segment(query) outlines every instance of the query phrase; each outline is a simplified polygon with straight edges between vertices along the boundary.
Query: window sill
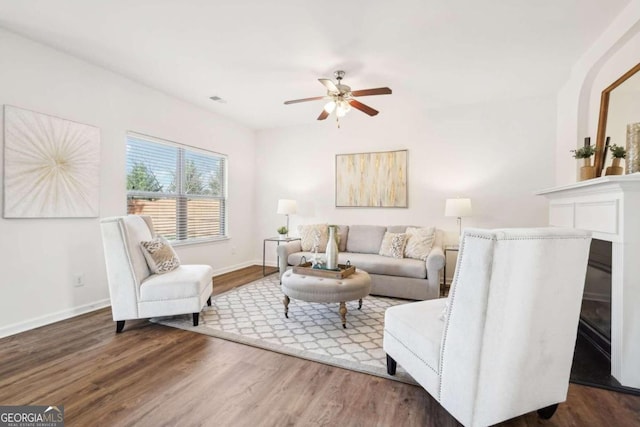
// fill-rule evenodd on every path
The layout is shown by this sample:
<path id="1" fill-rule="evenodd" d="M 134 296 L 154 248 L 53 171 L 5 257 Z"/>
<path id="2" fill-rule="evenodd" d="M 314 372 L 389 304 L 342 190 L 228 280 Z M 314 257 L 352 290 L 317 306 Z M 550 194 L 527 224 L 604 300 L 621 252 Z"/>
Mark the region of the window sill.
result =
<path id="1" fill-rule="evenodd" d="M 224 237 L 199 239 L 184 240 L 176 241 L 178 240 L 169 241 L 173 247 L 188 246 L 194 245 L 205 244 L 216 243 L 231 240 L 229 236 Z"/>

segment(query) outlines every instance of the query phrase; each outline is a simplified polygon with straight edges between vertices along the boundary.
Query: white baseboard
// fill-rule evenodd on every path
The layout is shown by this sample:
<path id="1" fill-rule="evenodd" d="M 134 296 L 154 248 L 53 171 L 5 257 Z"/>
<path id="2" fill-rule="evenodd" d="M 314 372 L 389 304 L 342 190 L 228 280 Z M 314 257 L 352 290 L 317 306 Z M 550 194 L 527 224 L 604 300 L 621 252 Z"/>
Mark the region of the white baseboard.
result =
<path id="1" fill-rule="evenodd" d="M 0 338 L 3 338 L 43 326 L 93 311 L 110 306 L 110 299 L 104 299 L 95 302 L 52 313 L 25 321 L 5 326 L 0 328 Z"/>
<path id="2" fill-rule="evenodd" d="M 252 260 L 248 261 L 229 266 L 222 268 L 214 270 L 214 276 L 220 275 L 247 267 L 255 265 L 262 266 L 262 260 Z M 269 265 L 269 262 L 264 265 Z"/>
<path id="3" fill-rule="evenodd" d="M 70 318 L 93 311 L 110 306 L 110 299 L 105 299 L 91 303 L 35 318 L 6 326 L 0 327 L 0 338 L 2 338 L 13 335 Z M 241 263 L 214 270 L 214 275 L 219 275 L 254 265 L 262 265 L 262 260 L 252 260 Z M 268 262 L 264 265 L 271 266 L 277 266 L 273 263 Z"/>

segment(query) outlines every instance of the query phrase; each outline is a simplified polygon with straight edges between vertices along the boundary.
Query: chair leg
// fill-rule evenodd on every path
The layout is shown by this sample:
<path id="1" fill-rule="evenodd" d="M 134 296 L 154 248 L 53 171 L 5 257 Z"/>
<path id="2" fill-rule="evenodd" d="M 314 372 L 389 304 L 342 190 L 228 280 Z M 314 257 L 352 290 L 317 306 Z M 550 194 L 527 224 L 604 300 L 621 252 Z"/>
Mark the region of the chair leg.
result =
<path id="1" fill-rule="evenodd" d="M 387 362 L 387 373 L 393 377 L 396 373 L 397 363 L 391 356 L 387 354 L 386 356 Z"/>
<path id="2" fill-rule="evenodd" d="M 558 408 L 558 404 L 554 404 L 554 405 L 539 409 L 537 411 L 539 418 L 546 420 L 550 419 L 554 414 Z"/>
<path id="3" fill-rule="evenodd" d="M 116 333 L 121 333 L 124 327 L 125 323 L 124 319 L 119 321 L 116 321 Z"/>
<path id="4" fill-rule="evenodd" d="M 212 305 L 211 296 L 210 296 L 207 301 L 207 306 L 211 306 Z"/>
<path id="5" fill-rule="evenodd" d="M 199 314 L 201 313 L 193 313 L 193 327 L 198 326 L 199 322 Z"/>

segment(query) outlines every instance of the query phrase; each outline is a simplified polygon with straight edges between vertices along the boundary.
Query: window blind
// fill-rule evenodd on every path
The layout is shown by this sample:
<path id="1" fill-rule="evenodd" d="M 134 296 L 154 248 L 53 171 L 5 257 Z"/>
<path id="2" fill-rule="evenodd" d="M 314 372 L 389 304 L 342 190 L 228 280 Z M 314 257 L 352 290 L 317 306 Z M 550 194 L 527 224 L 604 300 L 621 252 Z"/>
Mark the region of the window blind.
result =
<path id="1" fill-rule="evenodd" d="M 227 161 L 226 156 L 208 151 L 194 149 L 154 138 L 131 134 L 127 134 L 127 210 L 129 214 L 144 214 L 152 217 L 156 233 L 162 235 L 169 240 L 178 241 L 221 238 L 226 237 L 226 173 Z"/>

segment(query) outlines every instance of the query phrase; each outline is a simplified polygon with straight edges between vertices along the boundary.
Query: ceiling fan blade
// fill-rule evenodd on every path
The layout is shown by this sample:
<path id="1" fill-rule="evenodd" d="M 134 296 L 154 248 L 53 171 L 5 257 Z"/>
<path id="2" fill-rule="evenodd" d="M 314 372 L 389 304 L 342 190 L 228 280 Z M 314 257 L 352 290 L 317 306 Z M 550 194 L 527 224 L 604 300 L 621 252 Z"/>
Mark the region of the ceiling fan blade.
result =
<path id="1" fill-rule="evenodd" d="M 320 83 L 324 85 L 330 92 L 339 92 L 339 90 L 336 86 L 332 80 L 328 79 L 318 79 Z"/>
<path id="2" fill-rule="evenodd" d="M 376 110 L 356 100 L 352 99 L 349 102 L 350 105 L 355 108 L 369 115 L 370 116 L 374 116 L 380 113 Z"/>
<path id="3" fill-rule="evenodd" d="M 283 103 L 286 105 L 303 102 L 318 100 L 324 99 L 326 97 L 324 96 L 321 96 L 317 97 L 307 98 L 294 100 L 286 101 Z"/>
<path id="4" fill-rule="evenodd" d="M 383 88 L 379 88 L 360 90 L 352 91 L 352 95 L 355 96 L 362 96 L 381 95 L 392 94 L 392 90 L 390 88 L 386 87 L 381 87 Z"/>
<path id="5" fill-rule="evenodd" d="M 318 116 L 317 120 L 325 120 L 329 115 L 329 113 L 325 110 L 323 109 L 322 113 Z"/>

